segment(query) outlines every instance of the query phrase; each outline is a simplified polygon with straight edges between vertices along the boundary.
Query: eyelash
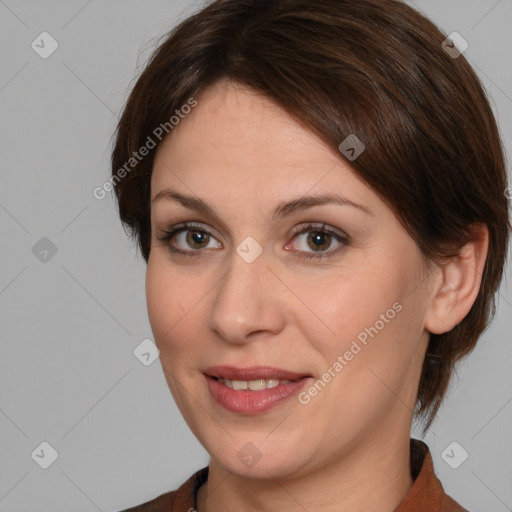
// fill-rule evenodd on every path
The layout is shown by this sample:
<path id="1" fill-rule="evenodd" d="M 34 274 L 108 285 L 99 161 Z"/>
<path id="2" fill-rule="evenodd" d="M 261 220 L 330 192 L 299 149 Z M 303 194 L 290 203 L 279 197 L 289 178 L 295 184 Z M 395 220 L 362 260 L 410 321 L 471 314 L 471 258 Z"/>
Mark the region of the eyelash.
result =
<path id="1" fill-rule="evenodd" d="M 343 245 L 337 249 L 327 252 L 310 253 L 302 251 L 293 251 L 301 255 L 298 257 L 308 260 L 315 259 L 319 260 L 328 257 L 336 255 L 345 246 L 349 245 L 349 238 L 333 231 L 325 228 L 325 224 L 317 224 L 309 223 L 296 229 L 293 234 L 293 238 L 312 230 L 316 233 L 326 234 L 333 237 Z M 169 250 L 173 253 L 193 257 L 200 257 L 202 250 L 198 249 L 199 250 L 184 251 L 171 246 L 169 243 L 174 236 L 185 231 L 195 231 L 206 234 L 209 236 L 214 236 L 200 224 L 190 223 L 182 223 L 156 237 L 159 241 L 167 244 Z"/>

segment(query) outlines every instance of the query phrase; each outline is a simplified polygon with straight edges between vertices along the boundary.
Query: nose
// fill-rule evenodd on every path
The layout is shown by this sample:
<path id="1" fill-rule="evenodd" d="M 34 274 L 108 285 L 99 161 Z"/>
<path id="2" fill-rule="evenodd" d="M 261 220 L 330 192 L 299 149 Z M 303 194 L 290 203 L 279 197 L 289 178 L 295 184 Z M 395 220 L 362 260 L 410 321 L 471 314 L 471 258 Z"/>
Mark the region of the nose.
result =
<path id="1" fill-rule="evenodd" d="M 247 262 L 235 252 L 229 270 L 211 292 L 215 294 L 208 321 L 209 328 L 213 330 L 226 342 L 237 344 L 244 344 L 257 338 L 277 334 L 284 328 L 285 322 L 284 313 L 286 309 L 280 300 L 279 282 L 269 268 L 264 253 L 251 263 Z"/>

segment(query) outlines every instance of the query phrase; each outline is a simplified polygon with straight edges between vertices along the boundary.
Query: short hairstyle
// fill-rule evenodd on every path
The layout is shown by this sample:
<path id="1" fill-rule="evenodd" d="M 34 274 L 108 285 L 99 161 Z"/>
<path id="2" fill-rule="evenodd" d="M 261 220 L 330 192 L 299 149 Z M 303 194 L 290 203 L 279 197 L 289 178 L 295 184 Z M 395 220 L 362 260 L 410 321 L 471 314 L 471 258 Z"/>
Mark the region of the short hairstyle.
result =
<path id="1" fill-rule="evenodd" d="M 365 144 L 365 151 L 355 160 L 346 163 L 390 207 L 419 248 L 425 262 L 440 264 L 458 253 L 462 246 L 473 239 L 475 224 L 485 224 L 489 231 L 489 250 L 478 295 L 468 315 L 448 333 L 431 334 L 417 393 L 416 416 L 424 420 L 424 433 L 431 424 L 444 397 L 456 362 L 470 352 L 495 313 L 495 299 L 506 260 L 510 227 L 506 167 L 498 127 L 482 85 L 464 56 L 447 52 L 446 35 L 419 12 L 397 0 L 215 0 L 174 27 L 153 52 L 126 101 L 117 129 L 112 155 L 112 176 L 120 217 L 126 232 L 137 241 L 141 253 L 147 263 L 151 246 L 150 183 L 154 157 L 162 132 L 171 133 L 171 118 L 213 84 L 224 79 L 247 86 L 277 103 L 299 122 L 308 127 L 343 158 L 337 147 L 351 134 Z M 143 147 L 152 148 L 144 158 L 130 160 Z M 128 161 L 135 164 L 127 170 Z"/>

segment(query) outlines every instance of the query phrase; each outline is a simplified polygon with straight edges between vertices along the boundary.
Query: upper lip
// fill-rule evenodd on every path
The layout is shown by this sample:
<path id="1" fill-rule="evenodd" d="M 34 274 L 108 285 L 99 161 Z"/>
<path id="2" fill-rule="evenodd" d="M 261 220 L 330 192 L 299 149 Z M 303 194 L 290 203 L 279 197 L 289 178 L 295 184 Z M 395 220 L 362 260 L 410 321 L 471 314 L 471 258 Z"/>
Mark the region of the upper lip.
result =
<path id="1" fill-rule="evenodd" d="M 238 380 L 247 381 L 261 379 L 298 380 L 305 377 L 310 377 L 310 375 L 306 373 L 299 373 L 274 367 L 264 366 L 242 367 L 237 367 L 225 365 L 215 366 L 204 369 L 204 373 L 208 376 L 226 378 L 230 380 Z"/>

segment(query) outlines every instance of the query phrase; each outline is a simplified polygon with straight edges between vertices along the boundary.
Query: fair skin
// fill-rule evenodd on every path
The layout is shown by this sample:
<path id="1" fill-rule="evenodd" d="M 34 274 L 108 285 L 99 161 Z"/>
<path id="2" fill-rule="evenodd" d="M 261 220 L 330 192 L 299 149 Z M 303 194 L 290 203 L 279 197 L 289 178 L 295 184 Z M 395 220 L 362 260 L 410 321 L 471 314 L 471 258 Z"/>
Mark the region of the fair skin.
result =
<path id="1" fill-rule="evenodd" d="M 198 106 L 177 126 L 158 148 L 151 183 L 151 198 L 166 189 L 200 198 L 211 206 L 213 213 L 199 212 L 167 197 L 158 198 L 151 206 L 152 245 L 147 269 L 146 288 L 149 318 L 168 385 L 187 424 L 211 456 L 209 477 L 198 493 L 198 512 L 294 510 L 391 512 L 403 501 L 413 484 L 409 469 L 409 438 L 416 393 L 430 333 L 446 332 L 465 317 L 476 297 L 487 250 L 486 230 L 457 257 L 442 267 L 425 268 L 416 244 L 380 197 L 357 178 L 346 160 L 275 104 L 247 88 L 220 81 L 198 98 Z M 218 365 L 277 367 L 311 375 L 307 390 L 346 352 L 360 333 L 373 326 L 397 302 L 402 308 L 378 332 L 306 405 L 294 397 L 260 414 L 244 414 L 226 410 L 211 397 L 203 370 Z M 326 194 L 339 194 L 368 210 L 331 203 L 300 209 L 274 219 L 271 214 L 283 201 Z M 235 249 L 250 235 L 264 251 L 250 264 Z M 253 444 L 262 456 L 251 468 L 236 455 L 248 442 Z M 201 224 L 164 242 L 156 237 L 184 221 Z M 326 229 L 349 238 L 347 244 L 326 233 L 318 248 L 306 235 L 321 236 L 323 223 Z M 292 229 L 314 223 L 310 230 L 297 236 Z M 191 256 L 172 253 L 171 247 L 197 255 Z M 322 252 L 326 258 L 305 258 Z"/>

